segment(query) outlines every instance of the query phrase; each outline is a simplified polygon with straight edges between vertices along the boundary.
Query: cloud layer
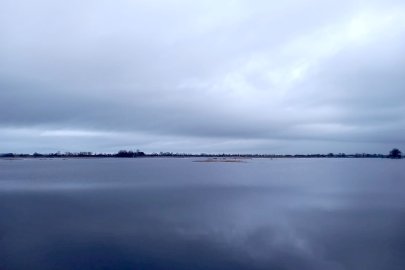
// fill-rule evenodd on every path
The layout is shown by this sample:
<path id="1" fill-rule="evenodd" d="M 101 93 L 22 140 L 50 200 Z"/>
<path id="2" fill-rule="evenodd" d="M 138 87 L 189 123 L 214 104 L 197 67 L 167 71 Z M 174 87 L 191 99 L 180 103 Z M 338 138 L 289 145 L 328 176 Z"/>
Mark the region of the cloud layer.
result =
<path id="1" fill-rule="evenodd" d="M 0 12 L 0 138 L 3 143 L 0 151 L 40 151 L 69 150 L 114 151 L 121 148 L 138 148 L 147 151 L 295 153 L 300 152 L 384 152 L 395 146 L 404 148 L 405 101 L 405 5 L 400 1 L 285 1 L 278 3 L 263 1 L 169 1 L 72 1 L 61 3 L 45 0 L 33 2 L 22 0 L 4 0 Z"/>

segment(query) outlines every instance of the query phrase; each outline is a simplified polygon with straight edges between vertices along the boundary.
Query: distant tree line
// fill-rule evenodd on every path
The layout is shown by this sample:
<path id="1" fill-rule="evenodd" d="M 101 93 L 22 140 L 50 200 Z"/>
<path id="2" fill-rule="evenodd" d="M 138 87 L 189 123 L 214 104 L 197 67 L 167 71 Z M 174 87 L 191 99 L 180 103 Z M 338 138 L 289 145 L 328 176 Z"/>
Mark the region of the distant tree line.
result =
<path id="1" fill-rule="evenodd" d="M 158 157 L 176 157 L 180 158 L 191 157 L 204 157 L 237 158 L 383 158 L 400 159 L 402 158 L 402 154 L 400 150 L 394 147 L 387 155 L 381 154 L 358 153 L 354 154 L 337 153 L 337 154 L 332 153 L 324 154 L 297 154 L 293 155 L 283 154 L 228 154 L 224 153 L 220 154 L 211 154 L 205 153 L 197 154 L 181 153 L 165 152 L 146 154 L 139 150 L 134 151 L 130 150 L 121 150 L 116 153 L 104 153 L 82 152 L 67 152 L 63 153 L 59 152 L 44 154 L 40 153 L 26 154 L 8 153 L 0 154 L 0 157 L 7 158 L 119 158 Z"/>
<path id="2" fill-rule="evenodd" d="M 143 157 L 145 156 L 145 153 L 138 150 L 134 152 L 132 151 L 120 150 L 116 155 L 115 153 L 115 157 L 126 158 Z"/>
<path id="3" fill-rule="evenodd" d="M 0 154 L 0 157 L 9 158 L 19 157 L 20 158 L 30 157 L 37 158 L 88 158 L 93 157 L 124 158 L 128 158 L 141 157 L 146 156 L 144 152 L 138 150 L 134 151 L 128 150 L 121 150 L 116 153 L 111 154 L 109 153 L 104 153 L 82 152 L 67 152 L 63 153 L 59 152 L 51 153 L 46 153 L 48 154 L 34 152 L 33 154 L 26 154 L 8 153 Z"/>

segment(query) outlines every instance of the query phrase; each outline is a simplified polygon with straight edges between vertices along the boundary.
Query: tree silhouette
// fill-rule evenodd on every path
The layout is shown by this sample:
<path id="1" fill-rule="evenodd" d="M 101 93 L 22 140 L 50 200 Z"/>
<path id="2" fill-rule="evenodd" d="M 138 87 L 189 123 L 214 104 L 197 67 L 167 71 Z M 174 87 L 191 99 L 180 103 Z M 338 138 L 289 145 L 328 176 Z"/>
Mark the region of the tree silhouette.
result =
<path id="1" fill-rule="evenodd" d="M 391 150 L 388 156 L 390 158 L 394 159 L 398 159 L 402 158 L 402 154 L 400 150 L 396 148 L 395 148 Z"/>
<path id="2" fill-rule="evenodd" d="M 114 155 L 117 157 L 125 158 L 129 158 L 145 156 L 145 153 L 138 150 L 136 152 L 124 150 L 120 150 L 117 154 Z"/>

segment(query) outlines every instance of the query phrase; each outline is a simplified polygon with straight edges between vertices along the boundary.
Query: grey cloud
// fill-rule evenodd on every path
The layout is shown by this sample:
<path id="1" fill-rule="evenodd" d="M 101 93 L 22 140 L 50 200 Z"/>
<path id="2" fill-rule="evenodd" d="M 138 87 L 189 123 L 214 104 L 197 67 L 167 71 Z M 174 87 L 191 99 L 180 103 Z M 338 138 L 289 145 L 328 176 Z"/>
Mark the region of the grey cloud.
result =
<path id="1" fill-rule="evenodd" d="M 101 151 L 121 146 L 143 146 L 150 150 L 142 136 L 134 136 L 132 140 L 119 141 L 126 134 L 142 134 L 156 139 L 155 145 L 170 146 L 172 151 L 184 150 L 184 142 L 193 141 L 196 151 L 214 151 L 213 145 L 221 145 L 216 151 L 236 151 L 240 149 L 264 152 L 282 151 L 303 152 L 314 150 L 302 145 L 301 141 L 319 141 L 313 147 L 322 151 L 383 151 L 386 145 L 404 146 L 402 125 L 404 121 L 403 88 L 405 84 L 402 73 L 405 62 L 403 55 L 405 6 L 399 1 L 286 1 L 277 4 L 264 1 L 195 1 L 160 1 L 136 2 L 123 0 L 118 2 L 74 1 L 64 4 L 44 0 L 35 2 L 21 1 L 3 1 L 0 19 L 0 129 L 7 129 L 46 130 L 76 130 L 109 133 L 112 139 L 108 147 L 78 137 L 68 142 L 56 136 L 51 148 L 62 148 L 61 144 L 74 148 L 82 144 Z M 45 149 L 33 135 L 9 141 L 10 145 L 26 145 L 28 149 Z"/>

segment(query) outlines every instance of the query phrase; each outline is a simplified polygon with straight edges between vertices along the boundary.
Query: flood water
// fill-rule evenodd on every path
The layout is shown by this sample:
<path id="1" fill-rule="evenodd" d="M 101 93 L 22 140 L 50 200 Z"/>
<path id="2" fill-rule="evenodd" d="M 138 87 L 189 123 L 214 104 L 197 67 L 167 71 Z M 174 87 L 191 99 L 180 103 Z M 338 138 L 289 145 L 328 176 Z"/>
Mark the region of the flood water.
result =
<path id="1" fill-rule="evenodd" d="M 204 269 L 329 270 L 341 269 L 366 270 L 382 269 L 387 270 L 405 270 L 405 160 L 368 159 L 255 159 L 240 163 L 214 163 L 192 162 L 196 159 L 138 159 L 0 160 L 0 270 L 23 270 L 32 269 L 49 270 L 136 269 L 149 270 Z"/>

